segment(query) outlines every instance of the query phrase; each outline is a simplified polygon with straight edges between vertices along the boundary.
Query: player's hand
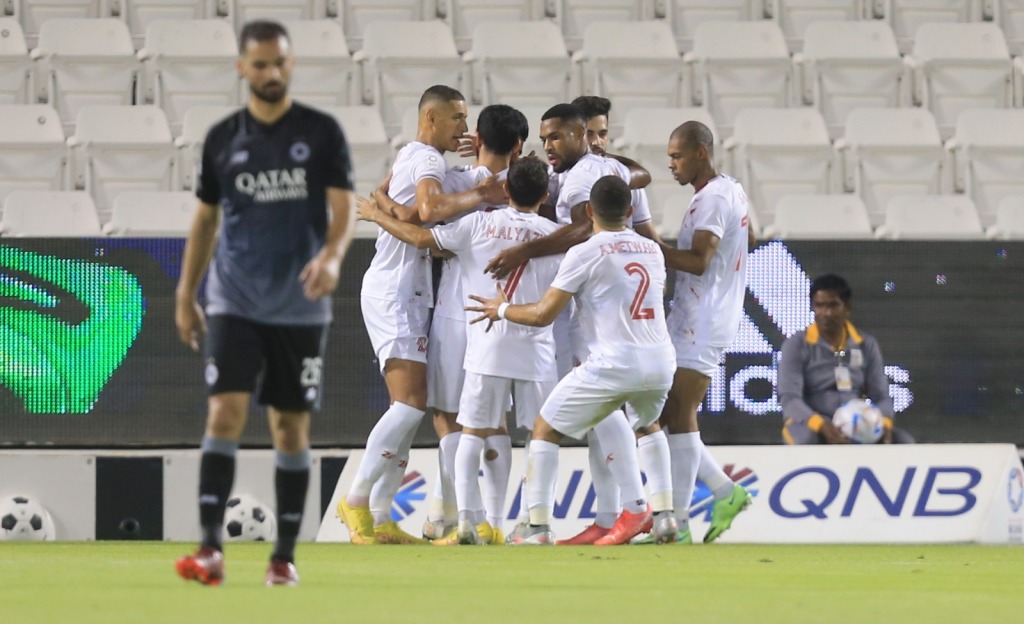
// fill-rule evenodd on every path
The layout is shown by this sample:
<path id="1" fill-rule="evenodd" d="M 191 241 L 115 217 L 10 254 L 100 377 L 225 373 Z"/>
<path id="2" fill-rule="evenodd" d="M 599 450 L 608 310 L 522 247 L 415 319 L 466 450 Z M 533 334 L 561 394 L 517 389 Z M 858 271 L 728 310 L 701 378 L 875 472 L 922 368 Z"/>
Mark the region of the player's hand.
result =
<path id="1" fill-rule="evenodd" d="M 529 260 L 529 256 L 525 253 L 521 245 L 506 249 L 490 260 L 484 269 L 484 273 L 490 273 L 494 279 L 499 280 L 503 279 L 515 269 Z"/>
<path id="2" fill-rule="evenodd" d="M 479 139 L 477 135 L 467 132 L 459 140 L 459 146 L 456 153 L 461 157 L 466 158 L 477 158 L 479 151 Z"/>
<path id="3" fill-rule="evenodd" d="M 499 180 L 497 174 L 492 174 L 480 182 L 475 188 L 481 193 L 481 203 L 496 205 L 508 204 L 509 199 L 504 187 L 503 182 Z"/>
<path id="4" fill-rule="evenodd" d="M 308 300 L 313 301 L 334 292 L 338 284 L 340 272 L 340 262 L 321 252 L 308 262 L 299 274 L 299 280 L 303 286 L 303 294 Z"/>
<path id="5" fill-rule="evenodd" d="M 200 343 L 206 332 L 205 316 L 201 307 L 194 298 L 177 298 L 175 312 L 175 323 L 180 340 L 195 352 L 200 352 Z"/>
<path id="6" fill-rule="evenodd" d="M 493 298 L 489 299 L 476 295 L 469 295 L 469 298 L 481 304 L 478 306 L 469 306 L 465 307 L 465 311 L 476 312 L 480 313 L 480 316 L 470 321 L 470 324 L 474 324 L 484 320 L 489 320 L 488 325 L 485 331 L 490 331 L 495 321 L 501 320 L 498 315 L 498 309 L 501 304 L 508 301 L 502 288 L 497 288 L 497 296 Z"/>
<path id="7" fill-rule="evenodd" d="M 823 437 L 826 443 L 831 444 L 849 444 L 853 442 L 836 428 L 831 421 L 825 420 L 822 424 L 819 434 Z"/>
<path id="8" fill-rule="evenodd" d="M 362 196 L 356 196 L 356 203 L 357 218 L 364 221 L 373 222 L 377 222 L 378 215 L 382 213 L 376 200 L 371 198 L 367 198 Z"/>

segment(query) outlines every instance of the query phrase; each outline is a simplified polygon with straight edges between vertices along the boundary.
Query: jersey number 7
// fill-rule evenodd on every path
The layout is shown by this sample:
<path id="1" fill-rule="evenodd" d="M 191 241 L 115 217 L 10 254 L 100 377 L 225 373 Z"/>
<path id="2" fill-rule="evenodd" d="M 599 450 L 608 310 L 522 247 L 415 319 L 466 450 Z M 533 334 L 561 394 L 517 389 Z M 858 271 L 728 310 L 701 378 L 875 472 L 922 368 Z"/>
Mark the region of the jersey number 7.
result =
<path id="1" fill-rule="evenodd" d="M 529 261 L 527 261 L 515 268 L 509 275 L 503 289 L 506 299 L 511 300 Z"/>
<path id="2" fill-rule="evenodd" d="M 624 267 L 628 275 L 640 275 L 640 283 L 635 294 L 630 307 L 630 312 L 633 320 L 649 320 L 655 318 L 655 312 L 653 308 L 649 307 L 642 307 L 650 284 L 650 276 L 648 270 L 641 264 L 637 262 L 633 262 Z"/>

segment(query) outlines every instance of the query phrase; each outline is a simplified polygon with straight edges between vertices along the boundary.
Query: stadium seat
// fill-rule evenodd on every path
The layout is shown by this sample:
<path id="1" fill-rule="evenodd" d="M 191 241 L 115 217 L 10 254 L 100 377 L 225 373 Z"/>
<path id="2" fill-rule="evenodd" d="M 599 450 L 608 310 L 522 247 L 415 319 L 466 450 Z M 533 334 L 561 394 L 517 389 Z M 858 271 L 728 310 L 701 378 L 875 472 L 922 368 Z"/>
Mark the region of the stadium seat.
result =
<path id="1" fill-rule="evenodd" d="M 3 218 L 0 222 L 0 231 L 4 237 L 58 237 L 101 236 L 100 225 L 93 200 L 87 193 L 78 191 L 14 191 L 5 198 L 3 205 Z"/>
<path id="2" fill-rule="evenodd" d="M 747 108 L 788 107 L 791 97 L 792 64 L 782 31 L 775 23 L 770 21 L 718 22 L 702 22 L 696 29 L 693 50 L 683 56 L 690 68 L 693 105 L 705 107 L 709 109 L 723 138 L 732 135 L 732 123 L 738 113 Z"/>
<path id="3" fill-rule="evenodd" d="M 882 223 L 889 198 L 896 194 L 907 193 L 939 193 L 946 190 L 943 147 L 934 118 L 927 110 L 914 108 L 898 109 L 856 109 L 849 114 L 844 137 L 835 143 L 845 191 L 857 193 L 865 201 L 873 226 Z"/>
<path id="4" fill-rule="evenodd" d="M 923 24 L 945 22 L 969 22 L 975 17 L 975 0 L 871 0 L 871 17 L 887 19 L 894 31 L 902 54 L 909 52 L 914 44 L 917 29 Z"/>
<path id="5" fill-rule="evenodd" d="M 0 17 L 0 104 L 23 104 L 28 103 L 32 88 L 32 61 L 29 55 L 23 33 L 19 23 L 14 18 L 6 17 Z"/>
<path id="6" fill-rule="evenodd" d="M 913 72 L 912 96 L 914 105 L 926 107 L 935 115 L 942 136 L 945 140 L 952 135 L 957 116 L 966 108 L 1004 108 L 1013 104 L 1013 66 L 1002 33 L 996 25 L 989 23 L 954 24 L 928 23 L 918 27 L 912 56 L 906 59 Z"/>
<path id="7" fill-rule="evenodd" d="M 377 21 L 395 22 L 430 20 L 437 19 L 438 3 L 445 0 L 341 0 L 341 22 L 345 29 L 346 39 L 353 51 L 363 48 L 366 35 L 365 30 L 370 23 Z"/>
<path id="8" fill-rule="evenodd" d="M 570 52 L 580 49 L 586 28 L 591 22 L 602 21 L 622 23 L 644 19 L 645 15 L 645 0 L 555 0 L 557 7 L 557 19 L 560 24 L 566 44 Z"/>
<path id="9" fill-rule="evenodd" d="M 776 205 L 773 223 L 765 228 L 764 233 L 765 238 L 794 239 L 872 239 L 873 234 L 866 207 L 858 196 L 850 194 L 824 195 L 819 194 L 809 195 L 800 194 L 782 196 Z"/>
<path id="10" fill-rule="evenodd" d="M 586 28 L 581 49 L 574 54 L 573 61 L 580 69 L 580 82 L 583 93 L 602 96 L 612 100 L 613 108 L 611 135 L 617 135 L 622 127 L 621 121 L 632 107 L 682 106 L 684 94 L 684 66 L 671 31 L 666 23 L 659 21 L 633 22 L 592 22 Z"/>
<path id="11" fill-rule="evenodd" d="M 337 21 L 322 19 L 320 20 L 288 21 L 283 23 L 288 31 L 297 60 L 292 73 L 289 91 L 296 99 L 314 106 L 344 106 L 349 104 L 352 98 L 355 70 L 341 26 Z"/>
<path id="12" fill-rule="evenodd" d="M 803 104 L 815 106 L 824 116 L 832 139 L 841 136 L 850 110 L 860 107 L 898 107 L 906 98 L 906 81 L 903 61 L 899 54 L 891 28 L 883 20 L 841 22 L 825 21 L 811 23 L 806 29 L 803 52 L 793 56 Z"/>
<path id="13" fill-rule="evenodd" d="M 37 47 L 42 25 L 46 21 L 54 19 L 96 18 L 112 17 L 107 0 L 17 0 L 11 3 L 13 14 L 21 24 L 26 40 L 27 45 L 30 50 Z"/>
<path id="14" fill-rule="evenodd" d="M 333 116 L 341 126 L 345 135 L 349 148 L 355 176 L 355 188 L 359 194 L 368 195 L 381 183 L 388 174 L 392 158 L 392 151 L 385 132 L 383 122 L 377 109 L 371 106 L 353 106 L 351 107 L 324 107 L 323 110 Z"/>
<path id="15" fill-rule="evenodd" d="M 124 22 L 115 18 L 87 19 L 59 19 L 49 19 L 42 24 L 38 47 L 32 51 L 32 58 L 37 62 L 36 87 L 40 101 L 45 101 L 57 110 L 68 132 L 72 131 L 78 111 L 85 105 L 125 105 L 133 103 L 135 82 L 138 76 L 139 65 L 128 29 Z"/>
<path id="16" fill-rule="evenodd" d="M 110 221 L 105 224 L 102 229 L 105 234 L 113 236 L 146 237 L 184 237 L 188 234 L 197 205 L 197 199 L 192 193 L 183 191 L 126 191 L 119 194 L 114 201 Z"/>
<path id="17" fill-rule="evenodd" d="M 37 105 L 0 105 L 0 178 L 0 205 L 10 191 L 19 189 L 28 190 L 61 190 L 64 186 L 66 177 L 67 155 L 65 137 L 59 117 L 51 106 Z"/>
<path id="18" fill-rule="evenodd" d="M 983 4 L 983 19 L 991 19 L 1001 26 L 1010 53 L 1014 55 L 1024 55 L 1024 0 L 992 0 Z"/>
<path id="19" fill-rule="evenodd" d="M 953 174 L 954 190 L 968 194 L 974 201 L 983 224 L 991 225 L 996 217 L 996 208 L 1003 196 L 1024 194 L 1024 109 L 991 110 L 987 109 L 970 109 L 962 112 L 957 120 L 955 136 L 945 145 L 953 157 Z"/>
<path id="20" fill-rule="evenodd" d="M 695 192 L 691 185 L 683 186 L 676 184 L 676 189 L 661 196 L 658 200 L 658 204 L 653 203 L 655 198 L 651 198 L 652 213 L 659 214 L 660 218 L 655 219 L 659 236 L 666 239 L 677 239 L 683 219 L 688 211 L 690 202 Z"/>
<path id="21" fill-rule="evenodd" d="M 400 127 L 402 113 L 410 107 L 416 107 L 424 89 L 436 84 L 442 84 L 461 89 L 463 63 L 456 50 L 450 29 L 441 21 L 413 22 L 376 21 L 366 25 L 364 47 L 352 57 L 361 67 L 363 104 L 374 104 L 379 108 L 389 134 L 395 133 Z"/>
<path id="22" fill-rule="evenodd" d="M 474 28 L 472 48 L 462 57 L 470 69 L 472 100 L 479 104 L 503 103 L 513 106 L 550 104 L 569 99 L 570 59 L 558 26 L 546 21 L 512 21 L 508 22 L 488 22 L 479 24 Z"/>
<path id="23" fill-rule="evenodd" d="M 735 134 L 723 144 L 733 166 L 725 168 L 742 182 L 752 205 L 767 225 L 772 224 L 776 204 L 780 197 L 791 194 L 825 194 L 831 190 L 833 173 L 833 151 L 823 119 L 816 109 L 806 108 L 788 109 L 746 109 L 737 114 Z"/>
<path id="24" fill-rule="evenodd" d="M 193 190 L 195 169 L 201 156 L 202 147 L 209 129 L 218 122 L 239 109 L 234 106 L 195 106 L 186 110 L 180 135 L 175 138 L 175 145 L 177 152 L 178 185 L 180 189 Z"/>
<path id="25" fill-rule="evenodd" d="M 895 195 L 889 199 L 886 211 L 885 223 L 876 230 L 876 237 L 894 240 L 901 239 L 932 240 L 973 240 L 983 238 L 984 234 L 976 209 L 970 198 L 962 195 Z"/>
<path id="26" fill-rule="evenodd" d="M 83 188 L 94 198 L 101 221 L 106 222 L 109 218 L 114 198 L 121 192 L 129 190 L 172 190 L 175 158 L 175 150 L 166 116 L 162 110 L 154 106 L 84 106 L 78 116 L 75 135 L 67 140 L 71 150 L 72 178 L 76 188 Z"/>
<path id="27" fill-rule="evenodd" d="M 498 22 L 505 23 L 543 19 L 545 15 L 544 6 L 535 0 L 449 0 L 447 22 L 451 25 L 458 52 L 468 51 L 472 45 L 473 33 L 478 24 Z"/>
<path id="28" fill-rule="evenodd" d="M 765 0 L 667 0 L 662 3 L 655 3 L 654 18 L 664 18 L 669 23 L 675 35 L 678 48 L 683 52 L 692 51 L 694 44 L 694 34 L 699 24 L 708 21 L 730 21 L 759 20 L 765 18 Z M 774 0 L 766 0 L 770 3 Z"/>
<path id="29" fill-rule="evenodd" d="M 184 113 L 188 108 L 198 105 L 236 105 L 239 101 L 239 80 L 235 63 L 238 54 L 236 37 L 229 22 L 220 19 L 200 20 L 160 20 L 152 21 L 147 28 L 145 46 L 138 54 L 145 64 L 141 91 L 143 102 L 156 104 L 164 110 L 174 132 L 180 131 Z"/>
<path id="30" fill-rule="evenodd" d="M 121 0 L 121 16 L 127 23 L 136 48 L 141 48 L 144 44 L 146 30 L 150 22 L 158 19 L 174 20 L 210 19 L 230 15 L 230 0 Z"/>
<path id="31" fill-rule="evenodd" d="M 319 20 L 337 17 L 337 2 L 332 0 L 263 0 L 228 0 L 229 10 L 237 33 L 245 23 L 257 19 L 265 19 L 281 22 L 308 20 Z M 293 43 L 300 43 L 300 37 L 293 37 Z M 329 15 L 328 5 L 333 9 Z"/>
<path id="32" fill-rule="evenodd" d="M 996 213 L 996 223 L 987 230 L 988 237 L 993 239 L 1010 240 L 1024 240 L 1024 195 L 1011 195 L 1003 198 L 999 203 Z"/>
<path id="33" fill-rule="evenodd" d="M 711 131 L 717 142 L 718 137 L 714 123 L 706 109 L 698 108 L 654 108 L 638 107 L 632 109 L 624 116 L 623 133 L 613 141 L 611 152 L 621 153 L 643 164 L 651 173 L 652 181 L 647 190 L 653 213 L 657 213 L 662 206 L 666 206 L 669 197 L 678 193 L 680 186 L 672 176 L 668 168 L 667 146 L 671 132 L 684 122 L 694 120 L 705 124 Z M 721 157 L 721 149 L 715 154 Z"/>
<path id="34" fill-rule="evenodd" d="M 860 19 L 863 14 L 863 0 L 776 0 L 774 19 L 779 23 L 785 35 L 790 50 L 797 53 L 803 49 L 806 30 L 811 24 L 822 21 L 847 21 L 852 22 Z"/>

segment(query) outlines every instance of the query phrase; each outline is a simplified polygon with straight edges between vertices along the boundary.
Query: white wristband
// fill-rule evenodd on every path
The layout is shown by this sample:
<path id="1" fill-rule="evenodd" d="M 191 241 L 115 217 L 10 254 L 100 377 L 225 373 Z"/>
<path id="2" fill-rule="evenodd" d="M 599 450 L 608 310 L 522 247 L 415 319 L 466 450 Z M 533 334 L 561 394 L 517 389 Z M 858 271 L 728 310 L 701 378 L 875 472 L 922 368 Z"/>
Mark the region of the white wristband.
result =
<path id="1" fill-rule="evenodd" d="M 497 309 L 497 314 L 498 318 L 503 320 L 505 319 L 505 315 L 507 308 L 511 305 L 507 302 L 502 302 Z"/>

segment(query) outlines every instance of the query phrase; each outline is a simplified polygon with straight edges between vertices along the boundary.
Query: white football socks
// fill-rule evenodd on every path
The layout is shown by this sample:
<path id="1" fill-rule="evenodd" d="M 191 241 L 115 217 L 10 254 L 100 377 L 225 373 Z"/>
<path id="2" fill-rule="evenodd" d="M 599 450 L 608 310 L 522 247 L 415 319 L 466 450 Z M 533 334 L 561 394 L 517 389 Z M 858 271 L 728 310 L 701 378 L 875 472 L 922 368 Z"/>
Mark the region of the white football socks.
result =
<path id="1" fill-rule="evenodd" d="M 615 410 L 597 425 L 594 429 L 605 457 L 605 463 L 610 470 L 618 487 L 620 503 L 623 509 L 636 513 L 644 512 L 648 505 L 644 489 L 637 456 L 637 444 L 635 434 L 629 425 L 623 410 Z"/>
<path id="2" fill-rule="evenodd" d="M 512 445 L 510 436 L 507 434 L 491 435 L 484 439 L 484 453 L 482 465 L 483 474 L 482 489 L 484 506 L 488 523 L 493 527 L 501 529 L 504 523 L 506 494 L 510 477 L 512 461 Z"/>
<path id="3" fill-rule="evenodd" d="M 460 521 L 469 521 L 476 524 L 476 518 L 483 513 L 484 508 L 479 481 L 480 457 L 484 447 L 484 439 L 478 436 L 462 433 L 455 455 L 454 480 Z"/>
<path id="4" fill-rule="evenodd" d="M 638 454 L 640 461 L 647 476 L 647 485 L 651 500 L 652 507 L 654 512 L 665 511 L 673 508 L 672 493 L 672 477 L 671 458 L 667 436 L 664 432 L 659 430 L 638 439 Z"/>
<path id="5" fill-rule="evenodd" d="M 701 440 L 701 447 L 700 462 L 697 474 L 697 478 L 705 484 L 711 491 L 716 500 L 727 498 L 732 494 L 734 488 L 734 484 L 732 480 L 722 469 Z"/>
<path id="6" fill-rule="evenodd" d="M 381 525 L 391 520 L 391 509 L 395 495 L 400 487 L 405 475 L 412 443 L 416 433 L 416 428 L 412 428 L 407 433 L 398 448 L 398 452 L 390 466 L 388 466 L 381 478 L 372 486 L 368 502 L 370 510 L 375 519 L 375 525 Z"/>
<path id="7" fill-rule="evenodd" d="M 590 473 L 595 494 L 595 523 L 602 528 L 610 529 L 616 521 L 620 511 L 619 490 L 612 473 L 606 461 L 606 456 L 603 450 L 598 436 L 595 430 L 587 431 L 588 454 Z"/>
<path id="8" fill-rule="evenodd" d="M 396 401 L 382 416 L 371 432 L 367 440 L 365 453 L 348 494 L 347 502 L 351 505 L 367 505 L 372 487 L 382 478 L 388 467 L 396 462 L 400 453 L 402 444 L 406 437 L 414 435 L 425 412 Z"/>
<path id="9" fill-rule="evenodd" d="M 443 516 L 446 523 L 453 524 L 457 518 L 457 500 L 454 482 L 455 458 L 461 435 L 460 430 L 446 435 L 439 441 L 439 452 L 442 470 L 440 476 L 442 488 Z"/>
<path id="10" fill-rule="evenodd" d="M 551 521 L 552 510 L 554 506 L 554 490 L 552 486 L 557 477 L 559 445 L 541 440 L 531 440 L 530 445 L 530 451 L 525 490 L 529 500 L 529 516 L 531 525 L 549 525 Z"/>
<path id="11" fill-rule="evenodd" d="M 670 451 L 672 469 L 671 474 L 673 493 L 673 508 L 680 530 L 687 530 L 688 526 L 690 504 L 695 490 L 697 473 L 700 462 L 700 448 L 701 444 L 699 431 L 690 433 L 668 434 L 668 444 Z"/>

